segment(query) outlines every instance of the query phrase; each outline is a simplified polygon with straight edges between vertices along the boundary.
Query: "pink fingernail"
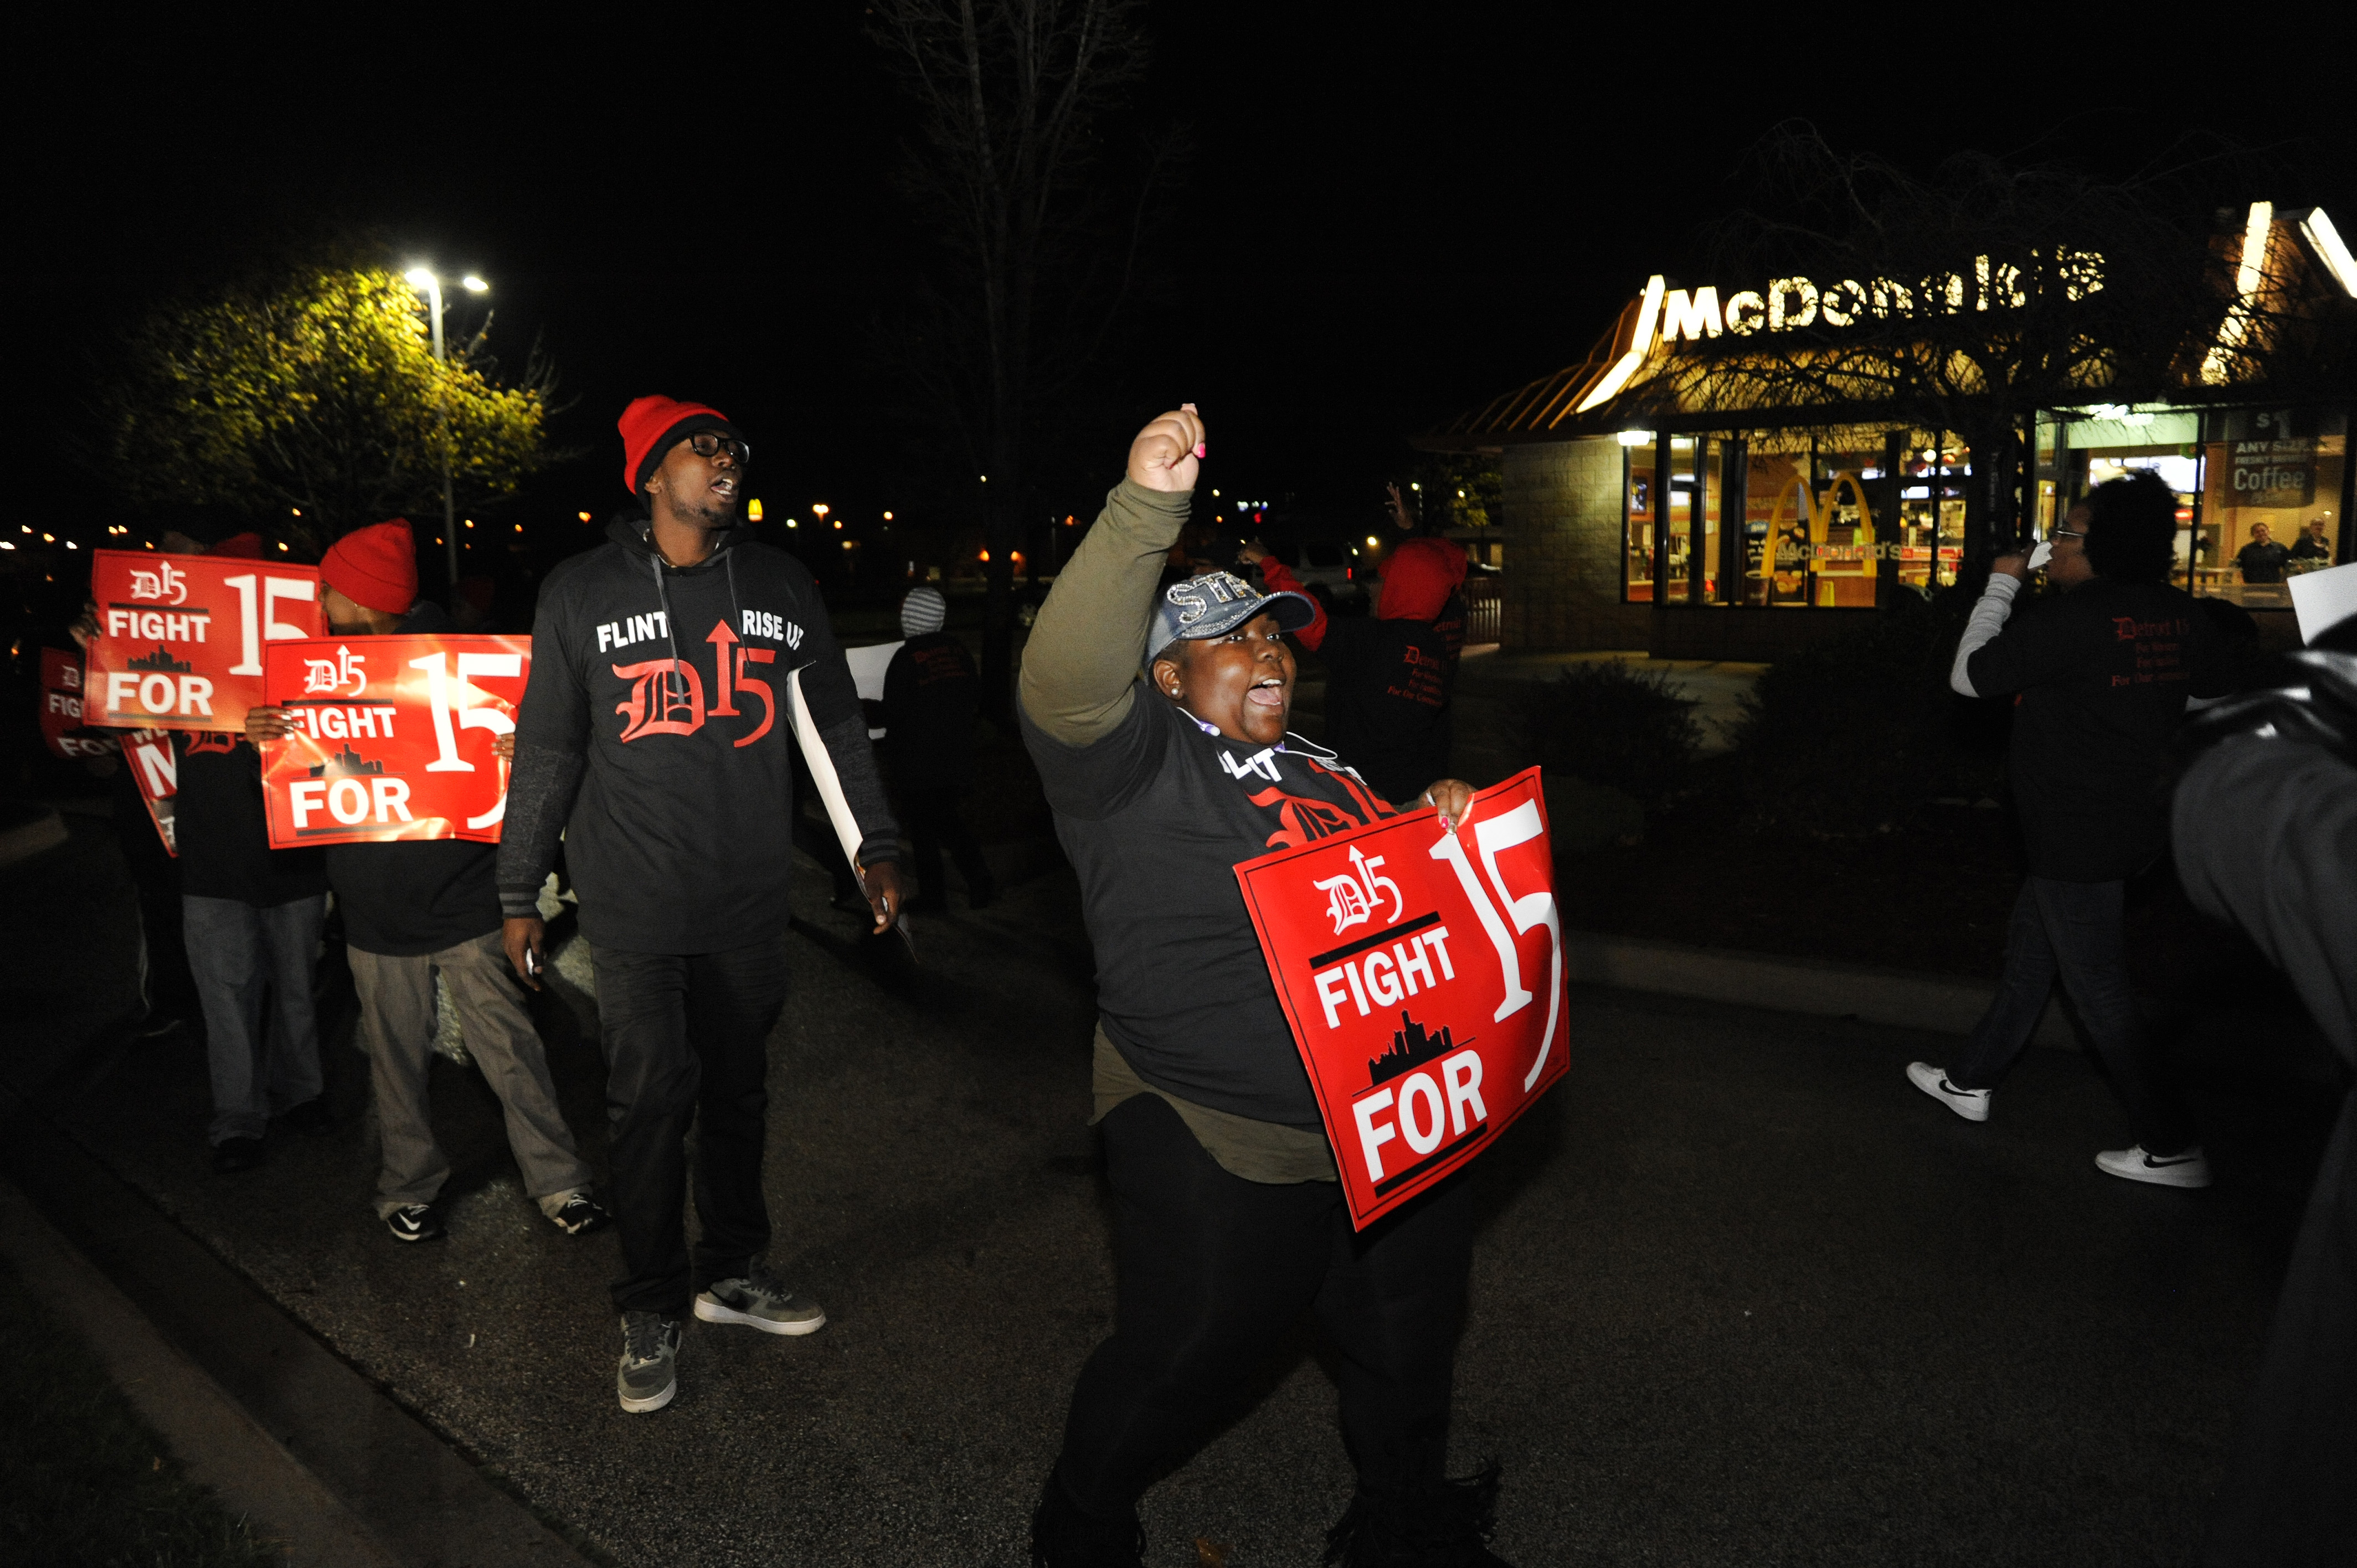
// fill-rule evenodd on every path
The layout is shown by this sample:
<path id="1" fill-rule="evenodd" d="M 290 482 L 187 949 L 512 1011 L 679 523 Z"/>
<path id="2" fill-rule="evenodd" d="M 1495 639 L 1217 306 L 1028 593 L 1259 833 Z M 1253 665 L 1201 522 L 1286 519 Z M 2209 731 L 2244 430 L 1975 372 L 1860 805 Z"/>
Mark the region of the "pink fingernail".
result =
<path id="1" fill-rule="evenodd" d="M 1199 443 L 1193 452 L 1199 460 L 1204 459 L 1207 456 L 1207 443 Z"/>

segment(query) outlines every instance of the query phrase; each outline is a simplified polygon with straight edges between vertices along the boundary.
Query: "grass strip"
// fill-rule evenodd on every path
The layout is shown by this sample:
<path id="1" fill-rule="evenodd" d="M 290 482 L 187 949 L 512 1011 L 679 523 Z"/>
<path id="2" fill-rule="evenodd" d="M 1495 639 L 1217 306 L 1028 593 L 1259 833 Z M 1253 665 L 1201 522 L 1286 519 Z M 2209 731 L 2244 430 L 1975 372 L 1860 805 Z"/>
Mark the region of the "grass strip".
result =
<path id="1" fill-rule="evenodd" d="M 0 1566 L 81 1564 L 89 1568 L 283 1568 L 284 1554 L 205 1487 L 193 1481 L 108 1375 L 84 1341 L 31 1294 L 11 1266 L 0 1261 L 0 1322 L 10 1324 L 10 1416 L 0 1426 Z"/>

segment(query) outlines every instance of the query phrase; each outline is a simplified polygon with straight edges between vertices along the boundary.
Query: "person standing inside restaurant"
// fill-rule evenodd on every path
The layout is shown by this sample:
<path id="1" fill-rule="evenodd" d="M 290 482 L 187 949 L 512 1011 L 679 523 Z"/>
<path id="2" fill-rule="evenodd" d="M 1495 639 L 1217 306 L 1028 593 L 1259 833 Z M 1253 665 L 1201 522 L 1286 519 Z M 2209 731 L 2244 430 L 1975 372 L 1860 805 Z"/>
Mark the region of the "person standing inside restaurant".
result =
<path id="1" fill-rule="evenodd" d="M 496 843 L 447 839 L 330 845 L 324 851 L 326 870 L 345 928 L 347 957 L 360 1004 L 359 1039 L 369 1058 L 382 1148 L 375 1211 L 395 1241 L 419 1242 L 446 1234 L 436 1203 L 452 1168 L 432 1133 L 426 1078 L 436 1028 L 436 974 L 447 985 L 468 1049 L 501 1102 L 507 1135 L 528 1196 L 560 1230 L 577 1235 L 601 1229 L 611 1219 L 590 1195 L 590 1173 L 559 1110 L 543 1045 L 501 951 L 502 915 L 495 876 Z M 397 519 L 356 530 L 332 545 L 321 562 L 324 608 L 331 633 L 341 638 L 452 630 L 449 615 L 417 595 L 414 542 L 407 521 Z M 246 717 L 246 737 L 257 747 L 293 734 L 296 715 L 287 706 L 256 706 Z"/>
<path id="2" fill-rule="evenodd" d="M 1302 1316 L 1314 1313 L 1336 1357 L 1341 1434 L 1357 1475 L 1356 1497 L 1329 1536 L 1330 1562 L 1486 1564 L 1497 1472 L 1454 1483 L 1445 1474 L 1456 1340 L 1462 1324 L 1472 1235 L 1471 1187 L 1457 1176 L 1354 1233 L 1311 1090 L 1246 912 L 1233 867 L 1283 842 L 1305 814 L 1340 830 L 1395 814 L 1352 771 L 1287 736 L 1296 666 L 1283 632 L 1308 625 L 1315 607 L 1296 594 L 1264 595 L 1226 571 L 1201 574 L 1157 589 L 1171 546 L 1186 523 L 1205 446 L 1203 424 L 1190 404 L 1153 420 L 1132 443 L 1125 476 L 1058 578 L 1026 647 L 1018 716 L 1079 882 L 1099 972 L 1093 1090 L 1112 1196 L 1116 1302 L 1114 1333 L 1091 1354 L 1072 1393 L 1062 1445 L 1032 1520 L 1031 1560 L 1049 1568 L 1133 1568 L 1144 1561 L 1137 1505 L 1149 1484 L 1192 1455 Z M 1444 832 L 1465 814 L 1470 787 L 1439 779 L 1412 804 L 1437 808 Z"/>
<path id="3" fill-rule="evenodd" d="M 2280 585 L 2284 579 L 2284 567 L 2291 553 L 2287 548 L 2273 540 L 2270 525 L 2262 521 L 2252 524 L 2252 539 L 2236 553 L 2235 562 L 2245 585 Z"/>
<path id="4" fill-rule="evenodd" d="M 2097 486 L 2056 531 L 2046 576 L 2054 592 L 2015 618 L 2014 602 L 2029 573 L 2026 555 L 2001 556 L 1965 626 L 1950 680 L 1964 696 L 2016 699 L 2008 768 L 2023 835 L 2028 875 L 2013 908 L 1998 994 L 1952 1066 L 1911 1063 L 1907 1074 L 1919 1089 L 1969 1122 L 1987 1119 L 1993 1092 L 2027 1044 L 2059 977 L 2127 1113 L 2136 1145 L 2096 1155 L 2097 1168 L 2123 1179 L 2188 1188 L 2209 1186 L 2212 1175 L 2188 1112 L 2158 1071 L 2152 1039 L 2131 993 L 2124 918 L 2126 881 L 2157 862 L 2167 848 L 2166 751 L 2191 698 L 2223 689 L 2210 622 L 2169 579 L 2178 529 L 2175 499 L 2158 476 L 2139 474 Z"/>
<path id="5" fill-rule="evenodd" d="M 536 902 L 561 834 L 593 962 L 608 1074 L 609 1185 L 625 1266 L 611 1293 L 624 1335 L 616 1387 L 625 1412 L 653 1412 L 674 1398 L 681 1322 L 692 1301 L 698 1319 L 796 1336 L 823 1327 L 825 1315 L 761 1262 L 773 1233 L 762 1187 L 769 1037 L 787 998 L 784 940 L 793 871 L 790 819 L 796 730 L 810 725 L 822 793 L 833 790 L 857 827 L 859 871 L 879 932 L 899 914 L 898 843 L 854 683 L 811 574 L 790 554 L 741 535 L 748 445 L 726 417 L 707 405 L 645 396 L 620 415 L 625 484 L 645 512 L 615 521 L 603 545 L 560 564 L 541 591 L 498 868 L 507 959 L 536 988 L 544 935 Z M 701 1231 L 691 1261 L 684 1227 L 689 1131 L 695 1132 L 694 1198 Z"/>
<path id="6" fill-rule="evenodd" d="M 2301 570 L 2313 570 L 2330 565 L 2333 561 L 2333 542 L 2328 534 L 2326 520 L 2319 517 L 2310 519 L 2289 551 L 2287 560 L 2299 563 Z"/>

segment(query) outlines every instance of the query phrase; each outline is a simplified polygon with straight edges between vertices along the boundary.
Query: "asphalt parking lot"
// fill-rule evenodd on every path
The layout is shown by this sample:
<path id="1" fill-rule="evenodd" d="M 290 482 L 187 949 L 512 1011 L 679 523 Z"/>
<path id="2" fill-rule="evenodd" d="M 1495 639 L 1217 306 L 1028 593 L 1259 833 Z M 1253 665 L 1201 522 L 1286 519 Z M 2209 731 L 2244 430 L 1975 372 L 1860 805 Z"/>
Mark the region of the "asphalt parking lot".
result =
<path id="1" fill-rule="evenodd" d="M 2128 1140 L 2104 1085 L 2071 1052 L 2032 1051 L 1979 1127 L 1949 1117 L 1906 1085 L 1903 1066 L 1952 1042 L 1889 1029 L 1592 991 L 1576 998 L 1569 1076 L 1485 1161 L 1471 1323 L 1460 1350 L 1456 1458 L 1505 1463 L 1498 1551 L 1518 1563 L 2177 1563 L 2189 1556 L 2223 1463 L 2330 1098 L 2322 1086 L 2205 1070 L 2218 1187 L 2191 1194 L 2104 1179 L 2091 1155 Z M 789 938 L 796 996 L 774 1040 L 769 1182 L 780 1268 L 831 1314 L 825 1331 L 794 1341 L 691 1324 L 677 1402 L 653 1417 L 620 1413 L 613 1397 L 612 1237 L 563 1238 L 522 1197 L 490 1095 L 469 1069 L 436 1063 L 437 1125 L 457 1163 L 447 1244 L 397 1247 L 368 1208 L 375 1162 L 364 1071 L 339 1009 L 327 1055 L 339 1131 L 327 1139 L 276 1138 L 261 1171 L 217 1177 L 205 1158 L 202 1050 L 187 1039 L 116 1055 L 75 1049 L 76 1033 L 120 986 L 127 897 L 104 836 L 86 823 L 37 881 L 8 877 L 5 937 L 16 946 L 10 1071 L 84 1145 L 341 1355 L 533 1504 L 619 1564 L 1016 1563 L 1073 1372 L 1108 1324 L 1112 1277 L 1087 1092 L 1090 972 L 1067 877 L 1034 877 L 993 908 L 920 923 L 919 968 L 865 951 L 810 873 Z M 1148 1497 L 1150 1563 L 1192 1564 L 1197 1537 L 1229 1547 L 1231 1568 L 1312 1563 L 1350 1488 L 1318 1345 L 1307 1328 L 1265 1370 L 1267 1398 Z M 574 1012 L 553 1000 L 541 1013 L 565 1106 L 594 1165 L 602 1163 L 599 1058 Z"/>

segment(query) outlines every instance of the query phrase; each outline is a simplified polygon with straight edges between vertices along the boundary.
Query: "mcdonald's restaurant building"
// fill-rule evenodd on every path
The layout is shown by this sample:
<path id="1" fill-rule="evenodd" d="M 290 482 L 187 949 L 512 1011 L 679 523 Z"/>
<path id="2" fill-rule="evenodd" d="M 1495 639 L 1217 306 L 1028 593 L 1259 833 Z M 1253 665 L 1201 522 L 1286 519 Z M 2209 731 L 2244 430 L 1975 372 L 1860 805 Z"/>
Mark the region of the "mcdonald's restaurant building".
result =
<path id="1" fill-rule="evenodd" d="M 1762 280 L 1751 288 L 1672 288 L 1657 274 L 1583 360 L 1512 392 L 1417 438 L 1425 449 L 1497 456 L 1503 472 L 1501 639 L 1506 650 L 1648 650 L 1654 657 L 1767 660 L 1857 623 L 1854 614 L 1954 584 L 1967 554 L 1965 496 L 1979 457 L 1954 433 L 1861 420 L 1829 429 L 1822 415 L 1770 407 L 1688 413 L 1642 394 L 1677 344 L 1732 333 L 1775 353 L 1777 336 L 1821 321 L 1838 327 L 1869 302 L 1803 277 Z M 2039 411 L 2029 450 L 2007 458 L 2029 523 L 2042 537 L 2087 488 L 2142 468 L 2158 473 L 2179 499 L 2179 580 L 2196 595 L 2230 599 L 2252 613 L 2271 642 L 2296 641 L 2287 579 L 2356 554 L 2347 402 L 2268 403 L 2210 385 L 2183 403 L 2090 403 Z M 2244 226 L 2242 277 L 2296 278 L 2341 307 L 2357 296 L 2357 262 L 2321 209 L 2284 213 L 2257 202 Z M 1980 258 L 1943 284 L 1948 309 L 1989 308 L 1990 263 Z"/>

